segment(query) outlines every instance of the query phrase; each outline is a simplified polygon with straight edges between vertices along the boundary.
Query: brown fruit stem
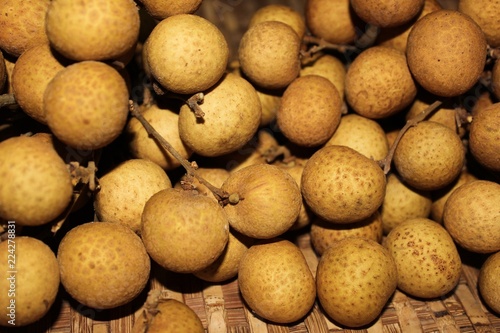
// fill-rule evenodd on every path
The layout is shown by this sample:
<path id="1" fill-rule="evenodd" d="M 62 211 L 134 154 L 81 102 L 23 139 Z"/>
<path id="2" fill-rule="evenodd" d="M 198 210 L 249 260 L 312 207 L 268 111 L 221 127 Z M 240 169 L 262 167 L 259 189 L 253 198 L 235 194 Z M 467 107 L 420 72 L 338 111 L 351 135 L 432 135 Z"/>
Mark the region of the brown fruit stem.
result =
<path id="1" fill-rule="evenodd" d="M 168 98 L 172 98 L 177 99 L 182 101 L 189 106 L 189 107 L 194 113 L 197 119 L 203 119 L 205 114 L 199 105 L 199 104 L 203 103 L 204 98 L 204 94 L 201 92 L 197 93 L 190 97 L 186 100 L 182 95 L 176 94 L 163 89 L 158 83 L 154 82 L 152 86 L 155 93 L 161 96 L 165 95 Z"/>
<path id="2" fill-rule="evenodd" d="M 405 125 L 401 129 L 398 134 L 386 157 L 378 162 L 383 169 L 384 170 L 384 174 L 388 174 L 390 170 L 393 157 L 396 149 L 402 137 L 406 132 L 410 128 L 416 125 L 420 122 L 427 118 L 430 114 L 442 104 L 442 101 L 436 101 L 430 105 L 419 114 L 415 116 L 408 120 Z"/>
<path id="3" fill-rule="evenodd" d="M 129 101 L 129 108 L 131 113 L 145 128 L 149 135 L 153 136 L 155 140 L 157 140 L 163 148 L 167 150 L 184 168 L 189 176 L 193 176 L 202 184 L 204 185 L 215 195 L 219 202 L 224 202 L 230 196 L 225 192 L 211 184 L 202 177 L 196 172 L 196 167 L 191 163 L 180 155 L 167 140 L 164 139 L 153 127 L 142 115 L 137 109 L 133 101 Z"/>
<path id="4" fill-rule="evenodd" d="M 301 51 L 300 53 L 302 57 L 310 57 L 314 54 L 320 51 L 325 50 L 335 50 L 339 52 L 344 53 L 348 51 L 352 51 L 357 50 L 357 47 L 351 45 L 347 45 L 333 44 L 326 41 L 324 39 L 309 35 L 305 35 L 302 40 L 302 44 L 317 44 L 310 48 L 306 51 Z"/>
<path id="5" fill-rule="evenodd" d="M 0 95 L 0 108 L 7 106 L 9 106 L 16 105 L 17 103 L 13 94 L 4 94 Z"/>
<path id="6" fill-rule="evenodd" d="M 487 52 L 488 57 L 494 60 L 500 58 L 500 48 L 492 48 L 489 46 L 488 45 Z"/>

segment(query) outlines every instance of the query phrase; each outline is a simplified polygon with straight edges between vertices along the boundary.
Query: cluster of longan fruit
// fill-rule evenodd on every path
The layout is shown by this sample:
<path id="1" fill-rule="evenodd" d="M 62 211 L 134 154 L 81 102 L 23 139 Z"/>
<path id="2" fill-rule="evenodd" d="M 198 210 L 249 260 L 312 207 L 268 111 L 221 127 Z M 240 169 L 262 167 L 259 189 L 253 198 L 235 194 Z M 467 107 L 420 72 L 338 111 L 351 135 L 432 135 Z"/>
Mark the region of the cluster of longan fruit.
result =
<path id="1" fill-rule="evenodd" d="M 60 284 L 75 301 L 94 309 L 112 309 L 131 302 L 149 286 L 152 260 L 166 271 L 192 275 L 211 283 L 225 283 L 237 278 L 244 305 L 263 320 L 287 325 L 304 319 L 317 301 L 329 319 L 347 328 L 366 327 L 378 319 L 396 289 L 414 298 L 432 300 L 452 292 L 460 280 L 464 253 L 480 256 L 478 290 L 491 313 L 500 314 L 500 101 L 500 27 L 498 2 L 459 0 L 455 8 L 446 8 L 434 0 L 304 0 L 303 12 L 286 5 L 265 4 L 250 14 L 238 45 L 229 45 L 224 27 L 200 14 L 211 1 L 112 0 L 0 0 L 0 106 L 3 112 L 0 133 L 0 236 L 0 309 L 10 306 L 7 254 L 16 256 L 15 326 L 31 325 L 47 314 L 56 298 Z M 205 332 L 200 320 L 189 306 L 151 292 L 143 314 L 136 321 L 136 331 Z M 319 261 L 311 265 L 294 241 L 296 234 L 307 233 Z M 0 326 L 12 326 L 9 316 L 0 316 Z M 48 229 L 51 236 L 37 237 L 36 231 Z M 15 222 L 16 238 L 6 229 Z"/>

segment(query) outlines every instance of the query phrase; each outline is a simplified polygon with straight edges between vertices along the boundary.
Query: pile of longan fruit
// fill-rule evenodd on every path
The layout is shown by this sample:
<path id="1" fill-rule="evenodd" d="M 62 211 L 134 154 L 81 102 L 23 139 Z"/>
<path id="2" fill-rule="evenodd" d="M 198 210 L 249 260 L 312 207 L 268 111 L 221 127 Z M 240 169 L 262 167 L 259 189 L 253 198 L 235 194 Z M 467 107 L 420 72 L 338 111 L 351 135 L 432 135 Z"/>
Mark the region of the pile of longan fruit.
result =
<path id="1" fill-rule="evenodd" d="M 0 0 L 0 310 L 15 304 L 15 326 L 34 324 L 48 313 L 61 287 L 78 303 L 93 309 L 112 309 L 134 301 L 149 285 L 153 260 L 162 270 L 191 275 L 213 284 L 237 280 L 246 307 L 263 320 L 284 325 L 303 320 L 317 301 L 331 321 L 348 328 L 365 327 L 378 319 L 396 289 L 418 299 L 432 300 L 453 292 L 459 281 L 465 256 L 473 256 L 480 271 L 476 287 L 490 312 L 500 316 L 500 60 L 500 1 L 459 0 L 452 9 L 434 0 L 303 0 L 303 11 L 263 1 L 258 11 L 245 13 L 248 22 L 237 45 L 228 45 L 228 30 L 201 15 L 203 7 L 216 5 L 209 0 Z M 199 317 L 186 304 L 151 293 L 142 316 L 136 320 L 136 332 L 205 332 Z M 310 265 L 294 240 L 297 234 L 308 234 L 318 258 L 318 266 Z M 12 327 L 12 318 L 1 312 L 0 326 Z M 9 277 L 15 269 L 15 290 Z"/>

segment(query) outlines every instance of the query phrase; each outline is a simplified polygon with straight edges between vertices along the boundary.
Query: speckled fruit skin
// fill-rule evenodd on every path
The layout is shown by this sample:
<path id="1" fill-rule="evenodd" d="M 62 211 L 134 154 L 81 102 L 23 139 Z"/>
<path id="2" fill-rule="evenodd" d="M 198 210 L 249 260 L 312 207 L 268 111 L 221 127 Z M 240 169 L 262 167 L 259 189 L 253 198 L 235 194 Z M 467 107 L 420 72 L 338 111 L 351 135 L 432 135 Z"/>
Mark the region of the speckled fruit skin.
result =
<path id="1" fill-rule="evenodd" d="M 282 96 L 280 106 L 276 115 L 277 124 L 284 136 L 294 143 L 300 146 L 313 147 L 324 144 L 333 134 L 340 122 L 342 105 L 340 95 L 335 86 L 326 78 L 316 75 L 308 75 L 306 76 L 297 78 L 289 84 Z"/>
<path id="2" fill-rule="evenodd" d="M 148 281 L 150 272 L 150 259 L 140 238 L 128 227 L 120 224 L 108 222 L 88 222 L 72 228 L 63 238 L 59 246 L 57 254 L 61 275 L 61 282 L 67 292 L 77 301 L 86 306 L 97 309 L 107 309 L 114 308 L 132 301 L 145 287 Z"/>
<path id="3" fill-rule="evenodd" d="M 402 137 L 396 148 L 393 161 L 399 174 L 405 182 L 417 189 L 424 190 L 437 190 L 444 187 L 449 184 L 458 177 L 464 164 L 465 152 L 461 139 L 456 133 L 444 125 L 431 121 L 423 121 L 412 127 Z"/>
<path id="4" fill-rule="evenodd" d="M 330 145 L 317 150 L 308 160 L 303 170 L 301 185 L 302 194 L 307 204 L 315 214 L 327 221 L 334 223 L 348 223 L 357 222 L 369 217 L 379 208 L 383 201 L 385 194 L 386 179 L 382 170 L 376 162 L 364 156 L 353 149 L 345 146 Z"/>
<path id="5" fill-rule="evenodd" d="M 460 0 L 458 3 L 458 10 L 472 18 L 481 28 L 484 33 L 489 46 L 493 48 L 500 47 L 500 23 L 498 20 L 498 14 L 500 10 L 500 3 L 495 1 L 483 0 Z"/>
<path id="6" fill-rule="evenodd" d="M 101 60 L 116 59 L 128 52 L 131 48 L 135 47 L 139 34 L 140 22 L 138 8 L 133 0 L 116 0 L 109 2 L 105 2 L 98 0 L 83 0 L 79 1 L 67 0 L 52 0 L 47 11 L 46 26 L 46 32 L 51 45 L 67 58 L 79 61 L 90 60 Z"/>
<path id="7" fill-rule="evenodd" d="M 201 320 L 191 308 L 185 304 L 174 299 L 168 299 L 166 300 L 161 300 L 156 307 L 157 312 L 147 326 L 147 333 L 205 333 Z"/>
<path id="8" fill-rule="evenodd" d="M 191 14 L 179 14 L 167 18 L 158 23 L 148 37 L 147 62 L 154 78 L 166 89 L 175 93 L 184 94 L 193 94 L 207 90 L 220 80 L 227 66 L 229 55 L 229 48 L 224 36 L 215 25 L 203 17 Z"/>
<path id="9" fill-rule="evenodd" d="M 19 57 L 23 52 L 36 45 L 49 42 L 45 31 L 46 15 L 51 0 L 0 0 L 0 48 L 15 57 Z"/>
<path id="10" fill-rule="evenodd" d="M 350 2 L 355 13 L 364 21 L 379 27 L 392 27 L 399 26 L 409 21 L 416 16 L 421 10 L 424 4 L 424 0 L 382 0 L 384 1 L 376 0 L 351 0 Z"/>
<path id="11" fill-rule="evenodd" d="M 161 20 L 170 16 L 181 14 L 188 14 L 193 13 L 199 8 L 202 3 L 202 0 L 185 0 L 181 1 L 163 0 L 140 0 L 149 14 L 154 18 L 158 20 Z"/>
<path id="12" fill-rule="evenodd" d="M 378 161 L 384 159 L 388 153 L 389 147 L 387 139 L 384 131 L 380 124 L 376 121 L 356 114 L 346 114 L 341 117 L 339 125 L 331 138 L 327 141 L 326 145 L 341 145 L 349 147 L 369 158 Z"/>
<path id="13" fill-rule="evenodd" d="M 500 103 L 496 103 L 488 107 L 478 110 L 473 117 L 469 132 L 469 145 L 470 151 L 475 159 L 482 165 L 495 172 L 500 172 Z"/>
<path id="14" fill-rule="evenodd" d="M 405 54 L 395 49 L 381 46 L 374 46 L 365 50 L 357 56 L 350 66 L 347 71 L 345 85 L 346 100 L 356 113 L 371 119 L 378 119 L 387 117 L 400 111 L 410 104 L 414 99 L 417 93 L 417 89 L 407 64 Z"/>
<path id="15" fill-rule="evenodd" d="M 477 180 L 466 183 L 455 190 L 450 196 L 445 204 L 443 216 L 444 225 L 450 234 L 457 243 L 464 248 L 472 252 L 479 253 L 491 253 L 500 251 L 500 212 L 497 205 L 500 201 L 500 185 L 491 181 L 481 180 Z"/>
<path id="16" fill-rule="evenodd" d="M 302 64 L 300 72 L 300 76 L 313 75 L 317 75 L 322 76 L 328 79 L 337 89 L 339 93 L 340 97 L 342 101 L 344 100 L 345 88 L 345 79 L 346 71 L 345 64 L 338 58 L 328 54 L 317 53 L 309 60 Z"/>
<path id="17" fill-rule="evenodd" d="M 3 259 L 0 263 L 0 291 L 3 295 L 0 299 L 0 305 L 4 311 L 4 315 L 0 316 L 0 326 L 14 327 L 8 321 L 13 319 L 6 315 L 10 313 L 9 307 L 11 299 L 15 299 L 15 327 L 20 326 L 24 326 L 35 322 L 43 317 L 49 310 L 52 306 L 56 298 L 60 286 L 59 267 L 54 253 L 46 244 L 39 240 L 31 237 L 23 236 L 17 236 L 12 242 L 4 241 L 0 243 L 0 253 Z M 12 270 L 16 271 L 15 275 L 15 280 L 8 280 L 12 275 Z M 15 295 L 9 296 L 9 289 L 14 289 Z M 15 261 L 15 269 L 8 266 Z M 14 282 L 15 288 L 10 287 L 11 282 Z M 14 253 L 16 256 L 9 256 Z M 13 259 L 12 263 L 9 259 Z"/>
<path id="18" fill-rule="evenodd" d="M 279 21 L 288 24 L 297 34 L 301 38 L 304 36 L 306 29 L 305 21 L 301 14 L 290 7 L 290 6 L 278 4 L 269 4 L 258 9 L 252 16 L 248 25 L 248 28 L 259 23 L 266 21 Z"/>
<path id="19" fill-rule="evenodd" d="M 48 84 L 55 76 L 59 72 L 65 68 L 61 57 L 55 54 L 48 44 L 41 44 L 31 48 L 23 53 L 16 61 L 12 75 L 12 84 L 16 101 L 25 113 L 42 124 L 46 124 L 44 108 L 43 107 L 43 99 L 45 90 Z"/>
<path id="20" fill-rule="evenodd" d="M 192 273 L 205 268 L 216 260 L 222 253 L 228 241 L 229 233 L 229 227 L 227 215 L 220 205 L 211 198 L 190 191 L 173 188 L 169 188 L 156 193 L 146 202 L 142 216 L 141 237 L 151 258 L 164 268 L 171 271 L 181 273 Z"/>
<path id="21" fill-rule="evenodd" d="M 241 200 L 235 204 L 229 203 L 223 207 L 228 216 L 230 225 L 239 232 L 249 237 L 261 239 L 268 239 L 279 236 L 291 228 L 299 214 L 302 200 L 298 184 L 289 174 L 277 166 L 266 164 L 257 164 L 246 167 L 231 174 L 229 178 L 223 183 L 221 189 L 230 194 L 237 194 Z"/>
<path id="22" fill-rule="evenodd" d="M 104 63 L 96 61 L 82 61 L 68 66 L 59 72 L 49 83 L 44 94 L 44 106 L 46 121 L 53 134 L 61 141 L 74 149 L 93 150 L 104 147 L 116 139 L 121 133 L 127 121 L 129 97 L 127 86 L 122 76 L 112 67 Z"/>
<path id="23" fill-rule="evenodd" d="M 180 108 L 178 126 L 180 138 L 189 149 L 202 156 L 215 157 L 233 152 L 244 146 L 257 132 L 261 120 L 262 108 L 259 98 L 255 89 L 247 80 L 232 73 L 226 73 L 215 86 L 205 93 L 204 100 L 200 106 L 204 113 L 203 120 L 198 119 L 191 108 L 186 103 Z"/>
<path id="24" fill-rule="evenodd" d="M 282 324 L 290 323 L 300 320 L 310 311 L 314 304 L 316 296 L 316 288 L 314 278 L 300 249 L 290 241 L 279 239 L 275 239 L 253 245 L 245 254 L 240 262 L 238 282 L 241 293 L 248 306 L 259 316 L 272 322 Z"/>
<path id="25" fill-rule="evenodd" d="M 238 56 L 242 70 L 252 83 L 262 88 L 273 89 L 278 89 L 286 87 L 289 84 L 299 75 L 300 69 L 299 53 L 301 44 L 300 39 L 293 29 L 288 25 L 282 22 L 274 21 L 266 21 L 255 25 L 249 28 L 243 35 L 240 41 L 238 52 Z"/>
<path id="26" fill-rule="evenodd" d="M 500 315 L 500 289 L 498 283 L 498 278 L 500 275 L 500 252 L 491 255 L 483 264 L 480 270 L 478 278 L 478 283 L 479 291 L 486 304 L 495 312 Z"/>
<path id="27" fill-rule="evenodd" d="M 172 187 L 171 181 L 163 169 L 155 163 L 148 160 L 140 159 L 131 159 L 123 162 L 99 178 L 99 182 L 100 188 L 95 194 L 94 204 L 95 212 L 99 220 L 103 221 L 121 223 L 128 226 L 135 232 L 140 232 L 141 226 L 141 218 L 145 203 L 153 195 L 163 189 Z"/>
<path id="28" fill-rule="evenodd" d="M 66 209 L 72 198 L 73 188 L 70 175 L 65 163 L 51 145 L 38 139 L 26 136 L 8 138 L 0 143 L 0 193 L 0 217 L 6 220 L 15 220 L 18 225 L 33 226 L 43 225 L 50 222 L 60 215 Z"/>
<path id="29" fill-rule="evenodd" d="M 398 289 L 414 297 L 429 299 L 443 296 L 454 289 L 459 281 L 461 273 L 461 259 L 451 236 L 440 224 L 425 218 L 415 218 L 404 221 L 393 229 L 385 239 L 384 246 L 388 249 L 395 260 L 398 270 Z"/>
<path id="30" fill-rule="evenodd" d="M 347 238 L 332 245 L 321 257 L 318 265 L 316 278 L 318 299 L 325 312 L 336 322 L 349 327 L 359 327 L 369 324 L 379 316 L 387 302 L 396 289 L 397 281 L 397 271 L 395 262 L 388 251 L 381 245 L 375 241 L 361 238 Z"/>
<path id="31" fill-rule="evenodd" d="M 414 78 L 423 88 L 436 95 L 446 97 L 457 96 L 466 92 L 477 82 L 484 69 L 486 59 L 487 45 L 485 37 L 481 29 L 470 17 L 457 11 L 444 9 L 430 13 L 415 23 L 408 37 L 406 54 L 409 68 Z M 462 64 L 457 67 L 457 63 Z"/>

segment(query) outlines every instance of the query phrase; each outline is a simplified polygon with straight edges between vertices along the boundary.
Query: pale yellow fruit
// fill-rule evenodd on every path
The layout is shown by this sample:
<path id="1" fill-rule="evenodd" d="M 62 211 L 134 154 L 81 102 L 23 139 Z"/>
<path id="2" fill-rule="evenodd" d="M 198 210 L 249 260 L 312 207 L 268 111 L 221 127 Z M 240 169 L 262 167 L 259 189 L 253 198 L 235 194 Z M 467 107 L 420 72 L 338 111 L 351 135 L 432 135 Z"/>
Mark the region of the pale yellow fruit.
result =
<path id="1" fill-rule="evenodd" d="M 340 145 L 349 147 L 355 150 L 365 156 L 376 161 L 384 159 L 388 153 L 389 145 L 384 131 L 379 123 L 374 120 L 355 114 L 348 114 L 341 117 L 339 125 L 330 139 L 326 143 L 326 145 Z"/>
<path id="2" fill-rule="evenodd" d="M 424 4 L 424 0 L 384 0 L 380 1 L 372 0 L 351 0 L 350 2 L 354 11 L 362 20 L 370 24 L 380 27 L 397 27 L 409 21 L 413 18 L 416 17 L 421 10 Z"/>
<path id="3" fill-rule="evenodd" d="M 288 240 L 275 239 L 253 245 L 245 254 L 240 262 L 238 281 L 240 291 L 245 301 L 253 312 L 264 319 L 281 324 L 291 323 L 300 320 L 310 311 L 314 304 L 316 296 L 316 288 L 314 278 L 300 249 Z"/>
<path id="4" fill-rule="evenodd" d="M 473 117 L 469 132 L 469 148 L 472 155 L 481 165 L 495 172 L 500 172 L 500 103 L 496 103 L 488 107 L 480 110 L 475 113 Z"/>
<path id="5" fill-rule="evenodd" d="M 386 249 L 376 241 L 360 238 L 347 238 L 333 244 L 323 255 L 319 261 L 316 278 L 318 299 L 322 307 L 331 318 L 342 325 L 349 327 L 359 327 L 369 324 L 379 316 L 389 299 L 395 291 L 398 279 L 398 274 L 394 260 Z"/>
<path id="6" fill-rule="evenodd" d="M 261 120 L 261 106 L 259 98 L 253 86 L 246 80 L 234 74 L 227 73 L 222 78 L 210 91 L 206 92 L 201 107 L 204 113 L 202 120 L 198 118 L 188 105 L 183 105 L 180 110 L 178 124 L 180 137 L 187 147 L 199 155 L 211 157 L 223 155 L 236 151 L 245 145 L 257 131 Z"/>
<path id="7" fill-rule="evenodd" d="M 223 209 L 217 202 L 210 198 L 192 191 L 171 188 L 155 193 L 146 203 L 142 216 L 141 237 L 149 254 L 159 265 L 168 270 L 181 273 L 192 273 L 203 269 L 210 265 L 222 254 L 228 241 L 229 231 L 228 217 Z"/>
<path id="8" fill-rule="evenodd" d="M 212 23 L 201 16 L 190 14 L 177 14 L 169 17 L 158 23 L 148 37 L 147 60 L 152 75 L 160 84 L 164 88 L 175 93 L 184 94 L 193 94 L 207 90 L 220 80 L 227 66 L 229 55 L 228 45 L 222 32 Z"/>
<path id="9" fill-rule="evenodd" d="M 373 46 L 360 53 L 354 60 L 347 70 L 345 85 L 346 100 L 356 113 L 371 119 L 378 119 L 387 117 L 395 114 L 411 104 L 417 94 L 417 89 L 407 64 L 407 60 L 405 54 L 395 49 L 381 46 Z"/>
<path id="10" fill-rule="evenodd" d="M 414 297 L 429 299 L 443 296 L 453 290 L 458 283 L 461 275 L 462 269 L 461 259 L 454 242 L 447 230 L 434 221 L 424 218 L 415 218 L 404 221 L 393 229 L 386 238 L 384 244 L 395 260 L 398 270 L 398 289 Z"/>
<path id="11" fill-rule="evenodd" d="M 202 0 L 139 0 L 144 6 L 147 12 L 154 18 L 158 20 L 161 20 L 170 16 L 181 14 L 190 14 L 195 12 L 199 8 L 202 3 Z"/>
<path id="12" fill-rule="evenodd" d="M 243 35 L 240 41 L 238 51 L 238 56 L 243 73 L 248 77 L 251 82 L 260 87 L 270 89 L 278 89 L 286 87 L 289 84 L 299 75 L 300 67 L 299 55 L 301 43 L 300 38 L 290 26 L 282 22 L 274 21 L 265 21 L 250 27 Z"/>
<path id="13" fill-rule="evenodd" d="M 478 278 L 478 283 L 479 291 L 486 304 L 495 312 L 500 315 L 500 289 L 498 283 L 498 276 L 500 276 L 500 252 L 496 252 L 498 253 L 493 254 L 485 261 L 481 267 Z"/>
<path id="14" fill-rule="evenodd" d="M 174 299 L 167 299 L 165 300 L 160 300 L 155 309 L 155 313 L 152 319 L 147 325 L 147 333 L 204 333 L 205 331 L 202 323 L 196 312 L 188 306 L 186 304 Z"/>
<path id="15" fill-rule="evenodd" d="M 59 140 L 75 149 L 92 150 L 101 148 L 111 143 L 120 135 L 127 121 L 129 104 L 129 93 L 124 79 L 114 68 L 104 63 L 95 61 L 81 61 L 68 66 L 59 72 L 49 83 L 44 94 L 44 108 L 46 120 L 49 128 Z"/>
<path id="16" fill-rule="evenodd" d="M 412 218 L 427 218 L 430 214 L 432 203 L 431 195 L 429 191 L 425 191 L 417 190 L 406 184 L 395 174 L 388 174 L 387 179 L 386 194 L 380 210 L 383 223 L 384 234 L 387 234 L 396 226 L 406 220 Z"/>
<path id="17" fill-rule="evenodd" d="M 23 52 L 36 45 L 47 43 L 48 39 L 45 29 L 47 11 L 51 2 L 50 0 L 0 0 L 0 48 L 15 57 L 19 57 Z"/>
<path id="18" fill-rule="evenodd" d="M 166 170 L 173 170 L 181 165 L 179 161 L 164 148 L 161 145 L 158 141 L 151 137 L 142 124 L 135 118 L 131 118 L 125 128 L 127 138 L 127 142 L 132 156 L 136 158 L 147 159 L 157 164 Z M 182 141 L 179 134 L 179 125 L 178 127 L 179 116 L 175 109 L 171 106 L 160 106 L 154 104 L 144 110 L 142 115 L 165 140 L 170 143 L 175 150 L 186 160 L 190 158 L 193 152 Z"/>
<path id="19" fill-rule="evenodd" d="M 109 222 L 88 222 L 73 228 L 62 238 L 57 254 L 61 275 L 61 282 L 67 292 L 77 301 L 86 306 L 97 309 L 108 309 L 117 307 L 128 303 L 138 296 L 145 287 L 148 281 L 150 272 L 150 259 L 140 238 L 127 226 Z"/>
<path id="20" fill-rule="evenodd" d="M 47 11 L 46 26 L 46 32 L 51 45 L 58 51 L 66 57 L 77 61 L 90 60 L 100 60 L 117 59 L 129 51 L 135 46 L 139 36 L 140 20 L 137 6 L 133 0 L 115 0 L 111 2 L 105 2 L 98 0 L 84 0 L 80 1 L 66 0 L 52 0 Z"/>
<path id="21" fill-rule="evenodd" d="M 311 59 L 302 64 L 302 67 L 300 71 L 300 76 L 313 75 L 317 75 L 322 76 L 328 79 L 336 87 L 343 102 L 344 97 L 346 69 L 344 63 L 336 57 L 328 54 L 317 54 Z"/>
<path id="22" fill-rule="evenodd" d="M 498 203 L 500 199 L 500 184 L 491 181 L 481 180 L 475 180 L 467 183 L 457 188 L 450 196 L 446 202 L 444 209 L 443 217 L 444 225 L 457 244 L 472 252 L 481 253 L 491 253 L 500 251 L 500 212 L 498 208 Z"/>
<path id="23" fill-rule="evenodd" d="M 59 72 L 64 69 L 65 63 L 64 59 L 53 51 L 48 44 L 41 44 L 31 48 L 23 53 L 16 61 L 12 75 L 12 84 L 16 101 L 25 113 L 42 124 L 46 124 L 43 102 L 44 93 L 48 84 L 55 76 Z"/>
<path id="24" fill-rule="evenodd" d="M 482 0 L 458 0 L 458 10 L 472 18 L 479 26 L 485 35 L 488 45 L 493 48 L 496 48 L 500 46 L 500 24 L 498 20 L 498 14 L 500 10 L 500 3 L 494 1 Z"/>
<path id="25" fill-rule="evenodd" d="M 239 232 L 249 237 L 261 239 L 268 239 L 279 236 L 291 228 L 298 216 L 302 202 L 299 187 L 293 178 L 286 172 L 277 166 L 266 164 L 256 164 L 244 168 L 232 173 L 228 179 L 223 183 L 221 189 L 230 195 L 229 203 L 223 207 L 228 216 L 230 225 Z"/>
<path id="26" fill-rule="evenodd" d="M 348 223 L 357 222 L 367 218 L 377 211 L 384 199 L 386 182 L 385 176 L 379 165 L 374 161 L 357 152 L 353 149 L 345 146 L 330 145 L 317 150 L 307 161 L 302 175 L 301 186 L 302 194 L 307 204 L 315 214 L 327 221 L 334 223 Z"/>
<path id="27" fill-rule="evenodd" d="M 47 224 L 62 214 L 71 201 L 73 189 L 69 172 L 64 162 L 51 145 L 38 139 L 25 136 L 8 138 L 0 143 L 0 190 L 0 217 L 6 220 L 15 220 L 19 225 L 34 226 Z"/>
<path id="28" fill-rule="evenodd" d="M 54 303 L 60 286 L 59 267 L 56 257 L 50 247 L 36 238 L 25 236 L 17 236 L 0 242 L 0 254 L 3 259 L 0 263 L 0 291 L 3 295 L 0 299 L 0 305 L 4 313 L 0 318 L 0 326 L 14 327 L 23 326 L 34 323 L 46 315 Z M 15 235 L 9 231 L 19 232 L 15 224 L 8 224 L 8 235 Z"/>
<path id="29" fill-rule="evenodd" d="M 163 189 L 172 187 L 171 181 L 163 169 L 155 163 L 148 160 L 138 159 L 131 159 L 123 162 L 99 178 L 99 190 L 95 193 L 94 206 L 95 212 L 99 220 L 103 221 L 120 223 L 128 226 L 135 232 L 139 232 L 141 228 L 141 218 L 145 203 L 153 195 Z"/>
<path id="30" fill-rule="evenodd" d="M 248 29 L 249 28 L 259 23 L 267 21 L 278 21 L 290 25 L 300 38 L 304 36 L 306 28 L 304 19 L 301 14 L 290 7 L 290 6 L 278 4 L 270 4 L 260 8 L 255 12 L 253 14 L 248 25 Z"/>

